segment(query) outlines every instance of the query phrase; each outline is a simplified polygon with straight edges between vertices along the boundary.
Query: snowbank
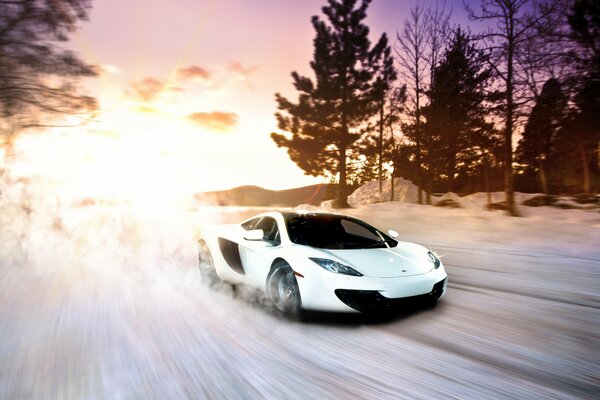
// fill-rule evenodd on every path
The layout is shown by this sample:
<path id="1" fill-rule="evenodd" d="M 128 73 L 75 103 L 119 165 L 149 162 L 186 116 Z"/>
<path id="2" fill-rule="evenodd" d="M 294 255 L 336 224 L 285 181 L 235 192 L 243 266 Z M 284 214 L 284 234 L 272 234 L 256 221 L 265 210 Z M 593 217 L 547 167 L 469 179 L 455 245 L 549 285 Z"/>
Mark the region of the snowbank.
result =
<path id="1" fill-rule="evenodd" d="M 382 186 L 382 193 L 379 192 L 379 181 L 375 180 L 368 183 L 355 190 L 348 198 L 349 204 L 354 207 L 361 205 L 391 201 L 391 181 L 383 181 Z M 418 195 L 417 187 L 411 182 L 403 178 L 394 178 L 394 193 L 393 200 L 397 202 L 415 203 L 417 201 Z"/>
<path id="2" fill-rule="evenodd" d="M 434 204 L 437 206 L 442 207 L 446 207 L 461 208 L 460 200 L 460 196 L 452 192 L 448 192 L 439 198 L 439 200 Z"/>
<path id="3" fill-rule="evenodd" d="M 597 341 L 581 339 L 597 338 L 600 277 L 600 212 L 529 206 L 524 218 L 508 218 L 505 213 L 484 211 L 486 193 L 467 196 L 474 208 L 452 209 L 411 204 L 416 194 L 413 187 L 398 184 L 397 201 L 363 205 L 346 211 L 382 229 L 396 229 L 400 239 L 424 244 L 441 256 L 450 276 L 449 292 L 437 308 L 409 311 L 382 323 L 355 323 L 328 317 L 308 324 L 291 323 L 253 306 L 227 292 L 213 292 L 200 285 L 197 263 L 195 233 L 209 222 L 237 223 L 266 209 L 262 208 L 201 206 L 191 209 L 179 204 L 144 208 L 144 204 L 108 203 L 92 198 L 62 200 L 46 179 L 10 180 L 0 176 L 0 361 L 6 366 L 0 374 L 0 398 L 64 397 L 69 398 L 146 398 L 150 392 L 162 398 L 184 398 L 199 392 L 210 398 L 298 398 L 297 383 L 301 378 L 304 392 L 319 397 L 404 398 L 438 398 L 442 392 L 453 398 L 553 398 L 593 398 L 598 386 L 593 379 L 599 369 Z M 495 202 L 503 199 L 502 193 L 493 193 Z"/>

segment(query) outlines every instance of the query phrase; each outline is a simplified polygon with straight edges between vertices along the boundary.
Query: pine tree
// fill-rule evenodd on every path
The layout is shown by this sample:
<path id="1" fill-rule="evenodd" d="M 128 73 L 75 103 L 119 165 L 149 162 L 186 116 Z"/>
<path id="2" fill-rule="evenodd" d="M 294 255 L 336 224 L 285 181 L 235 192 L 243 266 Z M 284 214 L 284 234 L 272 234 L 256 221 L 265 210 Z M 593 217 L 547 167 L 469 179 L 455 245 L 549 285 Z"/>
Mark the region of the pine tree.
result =
<path id="1" fill-rule="evenodd" d="M 533 172 L 537 173 L 542 192 L 548 194 L 549 192 L 547 180 L 547 164 L 552 152 L 552 146 L 555 141 L 557 132 L 564 117 L 564 113 L 567 102 L 567 98 L 563 92 L 557 79 L 551 78 L 545 83 L 534 107 L 533 107 L 519 143 L 516 156 L 518 162 L 526 165 L 526 172 Z"/>
<path id="2" fill-rule="evenodd" d="M 440 173 L 447 178 L 447 191 L 456 191 L 455 178 L 458 172 L 458 166 L 475 161 L 471 155 L 474 148 L 481 146 L 481 137 L 490 131 L 490 125 L 484 120 L 486 95 L 485 91 L 491 76 L 491 70 L 485 67 L 485 61 L 481 52 L 474 47 L 468 34 L 459 28 L 454 32 L 448 47 L 439 65 L 435 68 L 431 86 L 428 95 L 430 103 L 423 111 L 427 121 L 424 127 L 424 137 L 429 158 L 437 161 L 431 163 L 432 173 Z"/>
<path id="3" fill-rule="evenodd" d="M 570 59 L 575 63 L 578 74 L 576 81 L 576 92 L 573 99 L 577 109 L 569 118 L 567 132 L 576 145 L 576 152 L 580 161 L 582 178 L 582 188 L 584 193 L 591 193 L 593 176 L 600 170 L 600 106 L 600 5 L 597 1 L 587 0 L 577 0 L 573 4 L 568 20 L 571 30 L 570 37 L 578 46 L 576 50 L 570 53 Z M 591 161 L 595 155 L 596 162 Z"/>
<path id="4" fill-rule="evenodd" d="M 327 174 L 339 176 L 339 190 L 336 206 L 347 207 L 347 160 L 349 147 L 368 129 L 368 122 L 377 110 L 373 105 L 375 94 L 374 85 L 377 69 L 387 44 L 387 38 L 384 33 L 372 48 L 369 37 L 369 28 L 363 23 L 370 0 L 364 0 L 356 7 L 357 0 L 329 0 L 322 10 L 326 17 L 326 22 L 315 15 L 311 20 L 316 33 L 313 58 L 310 64 L 315 76 L 314 81 L 293 71 L 292 76 L 294 85 L 299 94 L 297 104 L 276 93 L 276 100 L 280 111 L 276 113 L 279 129 L 292 134 L 290 138 L 284 134 L 272 133 L 271 137 L 279 147 L 287 147 L 290 158 L 307 174 L 315 176 Z"/>

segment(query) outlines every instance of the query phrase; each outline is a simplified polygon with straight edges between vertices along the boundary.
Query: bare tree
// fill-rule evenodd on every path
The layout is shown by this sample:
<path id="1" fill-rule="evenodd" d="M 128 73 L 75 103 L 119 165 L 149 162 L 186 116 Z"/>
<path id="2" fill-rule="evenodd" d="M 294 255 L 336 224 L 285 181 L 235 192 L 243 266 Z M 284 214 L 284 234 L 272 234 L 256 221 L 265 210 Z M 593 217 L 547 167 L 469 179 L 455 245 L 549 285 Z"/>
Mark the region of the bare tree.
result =
<path id="1" fill-rule="evenodd" d="M 565 61 L 565 54 L 572 46 L 567 37 L 568 22 L 567 18 L 571 0 L 554 0 L 549 2 L 533 3 L 530 15 L 527 22 L 532 26 L 532 32 L 525 37 L 519 51 L 515 55 L 515 61 L 518 66 L 515 70 L 515 82 L 528 88 L 520 102 L 524 104 L 526 110 L 528 111 L 533 102 L 538 101 L 543 85 L 550 79 L 567 80 L 573 73 L 571 64 Z"/>
<path id="2" fill-rule="evenodd" d="M 397 118 L 398 109 L 394 107 L 393 97 L 395 92 L 394 83 L 397 78 L 397 72 L 394 66 L 394 60 L 391 54 L 391 49 L 388 44 L 387 39 L 379 44 L 384 47 L 380 50 L 374 49 L 372 54 L 381 54 L 379 61 L 373 64 L 377 70 L 376 79 L 374 85 L 374 103 L 378 113 L 378 119 L 377 123 L 378 129 L 377 151 L 378 159 L 378 168 L 379 194 L 382 190 L 384 153 L 384 130 L 388 120 Z"/>
<path id="3" fill-rule="evenodd" d="M 397 43 L 395 50 L 399 66 L 399 72 L 407 84 L 408 90 L 407 110 L 412 120 L 413 127 L 411 135 L 415 145 L 415 159 L 417 170 L 418 202 L 423 204 L 422 192 L 423 186 L 422 155 L 422 139 L 421 124 L 425 82 L 428 66 L 428 62 L 429 20 L 429 12 L 418 2 L 411 12 L 410 18 L 405 20 L 403 30 L 396 33 Z"/>
<path id="4" fill-rule="evenodd" d="M 540 36 L 539 25 L 550 13 L 547 8 L 539 7 L 531 0 L 481 0 L 479 12 L 474 11 L 470 4 L 463 2 L 471 20 L 481 21 L 488 24 L 488 30 L 479 36 L 489 54 L 489 63 L 494 70 L 499 82 L 501 89 L 498 93 L 501 98 L 501 105 L 499 109 L 504 120 L 504 127 L 503 162 L 505 197 L 508 213 L 514 216 L 518 215 L 514 197 L 513 153 L 512 142 L 513 135 L 523 104 L 531 99 L 530 88 L 525 80 L 519 79 L 526 75 L 527 45 L 533 43 L 535 38 Z"/>
<path id="5" fill-rule="evenodd" d="M 427 9 L 429 25 L 428 34 L 428 52 L 427 61 L 429 69 L 429 87 L 434 86 L 435 74 L 435 69 L 438 65 L 441 57 L 447 47 L 451 30 L 450 26 L 451 10 L 447 10 L 445 1 L 442 3 L 436 1 L 435 5 Z M 431 205 L 431 195 L 434 176 L 434 166 L 435 161 L 433 157 L 435 142 L 428 134 L 424 134 L 423 140 L 426 148 L 427 177 L 426 182 L 426 203 Z"/>
<path id="6" fill-rule="evenodd" d="M 388 143 L 389 159 L 392 169 L 390 175 L 390 201 L 394 201 L 394 181 L 396 165 L 394 161 L 395 156 L 400 146 L 396 137 L 396 127 L 400 120 L 399 116 L 404 110 L 404 106 L 407 99 L 407 90 L 406 83 L 400 87 L 394 88 L 388 97 L 389 117 L 386 121 L 389 134 L 389 141 Z"/>
<path id="7" fill-rule="evenodd" d="M 434 69 L 438 64 L 441 56 L 447 44 L 451 29 L 450 26 L 451 10 L 446 10 L 446 2 L 441 3 L 436 1 L 435 6 L 430 7 L 427 11 L 429 24 L 428 37 L 428 42 L 429 46 L 427 58 L 427 62 L 429 69 L 430 80 L 432 80 L 434 76 Z"/>

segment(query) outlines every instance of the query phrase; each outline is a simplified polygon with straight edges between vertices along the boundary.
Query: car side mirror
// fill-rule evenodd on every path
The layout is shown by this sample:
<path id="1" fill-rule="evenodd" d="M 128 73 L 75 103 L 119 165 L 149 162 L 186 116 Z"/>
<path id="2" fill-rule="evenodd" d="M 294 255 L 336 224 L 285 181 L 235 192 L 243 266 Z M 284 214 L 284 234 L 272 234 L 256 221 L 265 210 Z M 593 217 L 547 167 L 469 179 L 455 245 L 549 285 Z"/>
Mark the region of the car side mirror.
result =
<path id="1" fill-rule="evenodd" d="M 399 233 L 397 231 L 393 230 L 389 229 L 391 230 L 387 230 L 389 231 L 387 232 L 390 237 L 395 238 L 399 236 Z"/>
<path id="2" fill-rule="evenodd" d="M 254 241 L 259 241 L 263 239 L 264 237 L 264 233 L 262 229 L 255 229 L 247 231 L 246 231 L 243 236 L 245 240 Z"/>

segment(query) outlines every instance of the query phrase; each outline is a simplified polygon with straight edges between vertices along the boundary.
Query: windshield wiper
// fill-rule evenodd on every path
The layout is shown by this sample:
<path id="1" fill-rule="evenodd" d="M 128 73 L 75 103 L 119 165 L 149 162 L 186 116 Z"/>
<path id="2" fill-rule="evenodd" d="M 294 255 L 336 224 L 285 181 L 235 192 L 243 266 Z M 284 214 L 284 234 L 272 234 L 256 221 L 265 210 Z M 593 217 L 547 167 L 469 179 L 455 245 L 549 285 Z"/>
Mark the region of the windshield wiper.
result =
<path id="1" fill-rule="evenodd" d="M 382 240 L 377 242 L 372 243 L 364 247 L 367 248 L 372 248 L 376 246 L 377 245 L 382 245 L 389 244 L 391 248 L 392 246 L 395 242 L 395 240 L 394 239 L 390 239 L 382 238 Z"/>
<path id="2" fill-rule="evenodd" d="M 364 247 L 365 248 L 373 248 L 377 246 L 384 245 L 384 247 L 380 247 L 383 248 L 385 247 L 385 242 L 386 244 L 387 242 L 386 240 L 382 240 L 382 241 L 372 243 Z"/>

